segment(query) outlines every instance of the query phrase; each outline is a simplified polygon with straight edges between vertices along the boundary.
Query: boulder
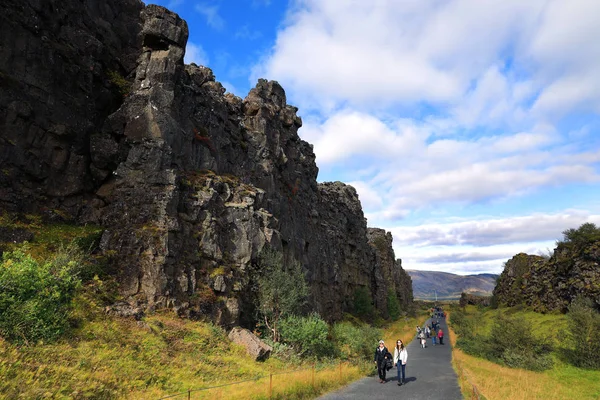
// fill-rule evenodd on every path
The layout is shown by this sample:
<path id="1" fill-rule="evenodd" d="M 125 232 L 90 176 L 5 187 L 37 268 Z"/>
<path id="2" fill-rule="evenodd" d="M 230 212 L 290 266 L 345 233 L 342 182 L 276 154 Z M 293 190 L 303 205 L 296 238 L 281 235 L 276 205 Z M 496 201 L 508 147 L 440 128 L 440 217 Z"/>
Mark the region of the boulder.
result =
<path id="1" fill-rule="evenodd" d="M 249 354 L 257 361 L 264 361 L 269 358 L 272 348 L 272 347 L 266 344 L 255 335 L 247 329 L 239 327 L 234 327 L 228 335 L 229 339 L 235 343 L 244 346 Z"/>

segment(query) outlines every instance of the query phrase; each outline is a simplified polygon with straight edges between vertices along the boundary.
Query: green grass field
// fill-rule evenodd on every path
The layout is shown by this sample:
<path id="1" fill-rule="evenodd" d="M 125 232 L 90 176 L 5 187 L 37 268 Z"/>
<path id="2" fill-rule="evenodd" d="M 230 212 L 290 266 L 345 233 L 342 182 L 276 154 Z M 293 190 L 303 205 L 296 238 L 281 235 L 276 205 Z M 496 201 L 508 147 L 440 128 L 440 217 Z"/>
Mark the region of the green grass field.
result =
<path id="1" fill-rule="evenodd" d="M 476 321 L 475 335 L 486 335 L 490 333 L 492 324 L 499 313 L 508 313 L 514 317 L 524 319 L 532 325 L 535 336 L 550 339 L 556 350 L 551 354 L 555 364 L 551 369 L 541 372 L 536 372 L 505 367 L 486 360 L 468 355 L 459 349 L 453 348 L 453 362 L 459 376 L 464 396 L 469 397 L 473 392 L 472 384 L 476 386 L 480 393 L 488 400 L 503 399 L 600 399 L 600 371 L 577 368 L 567 363 L 561 355 L 561 349 L 568 345 L 565 339 L 568 320 L 564 314 L 540 314 L 521 308 L 479 309 L 474 306 L 468 306 L 466 310 L 471 318 Z M 456 343 L 456 335 L 451 331 L 451 342 Z M 450 312 L 450 322 L 453 317 Z"/>

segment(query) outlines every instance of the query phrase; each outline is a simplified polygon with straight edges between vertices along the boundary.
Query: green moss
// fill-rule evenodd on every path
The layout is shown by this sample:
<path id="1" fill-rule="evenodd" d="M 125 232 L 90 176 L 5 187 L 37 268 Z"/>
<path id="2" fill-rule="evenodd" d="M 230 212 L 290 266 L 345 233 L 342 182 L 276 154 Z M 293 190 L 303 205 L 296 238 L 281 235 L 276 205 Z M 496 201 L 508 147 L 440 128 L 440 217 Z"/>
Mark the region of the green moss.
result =
<path id="1" fill-rule="evenodd" d="M 108 79 L 109 81 L 115 89 L 122 97 L 126 97 L 130 93 L 131 89 L 131 83 L 128 81 L 121 75 L 117 72 L 110 69 L 107 73 Z"/>

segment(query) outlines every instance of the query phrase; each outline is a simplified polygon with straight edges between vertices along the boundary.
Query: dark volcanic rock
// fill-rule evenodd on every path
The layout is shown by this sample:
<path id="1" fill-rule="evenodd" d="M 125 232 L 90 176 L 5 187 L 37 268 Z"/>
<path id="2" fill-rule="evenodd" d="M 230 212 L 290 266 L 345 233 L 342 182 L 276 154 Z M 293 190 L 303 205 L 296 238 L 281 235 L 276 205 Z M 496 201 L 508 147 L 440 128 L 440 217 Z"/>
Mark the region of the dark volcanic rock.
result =
<path id="1" fill-rule="evenodd" d="M 283 251 L 285 261 L 300 260 L 312 291 L 310 306 L 332 321 L 351 309 L 353 293 L 362 286 L 374 294 L 394 288 L 402 302 L 411 302 L 410 280 L 394 257 L 389 234 L 379 249 L 368 244 L 366 223 L 355 189 L 341 183 L 316 184 L 318 170 L 311 145 L 301 140 L 297 133 L 302 124 L 296 108 L 287 104 L 284 89 L 276 82 L 261 79 L 244 100 L 227 93 L 208 67 L 182 64 L 189 30 L 185 21 L 163 7 L 143 4 L 136 0 L 96 2 L 67 0 L 60 2 L 3 3 L 0 72 L 0 151 L 2 164 L 0 194 L 1 208 L 19 211 L 63 210 L 82 223 L 97 223 L 106 228 L 99 246 L 116 261 L 123 301 L 110 310 L 121 315 L 137 315 L 156 307 L 169 307 L 188 317 L 208 317 L 223 325 L 250 324 L 253 317 L 253 281 L 261 272 L 256 259 L 265 246 Z M 373 300 L 382 313 L 386 314 L 385 298 Z"/>
<path id="2" fill-rule="evenodd" d="M 13 211 L 38 211 L 42 208 L 62 208 L 74 215 L 78 213 L 86 196 L 94 187 L 89 168 L 89 139 L 109 114 L 116 110 L 123 100 L 115 85 L 115 77 L 123 77 L 134 71 L 140 49 L 138 37 L 141 27 L 138 16 L 144 5 L 138 0 L 109 0 L 100 2 L 71 0 L 27 1 L 5 0 L 0 7 L 0 166 L 0 206 Z"/>
<path id="3" fill-rule="evenodd" d="M 494 295 L 498 303 L 508 305 L 526 304 L 535 310 L 543 312 L 547 311 L 558 310 L 565 312 L 572 301 L 579 296 L 591 298 L 600 306 L 600 241 L 581 244 L 572 244 L 560 243 L 549 260 L 539 256 L 526 255 L 522 253 L 517 255 L 507 262 L 494 291 Z"/>
<path id="4" fill-rule="evenodd" d="M 388 318 L 388 307 L 387 303 L 388 291 L 392 291 L 398 297 L 402 309 L 406 310 L 413 300 L 412 291 L 412 282 L 410 276 L 403 270 L 400 259 L 396 260 L 392 244 L 393 238 L 391 233 L 379 228 L 369 228 L 367 233 L 368 243 L 373 248 L 375 255 L 375 267 L 372 275 L 375 300 L 375 306 L 384 318 Z"/>

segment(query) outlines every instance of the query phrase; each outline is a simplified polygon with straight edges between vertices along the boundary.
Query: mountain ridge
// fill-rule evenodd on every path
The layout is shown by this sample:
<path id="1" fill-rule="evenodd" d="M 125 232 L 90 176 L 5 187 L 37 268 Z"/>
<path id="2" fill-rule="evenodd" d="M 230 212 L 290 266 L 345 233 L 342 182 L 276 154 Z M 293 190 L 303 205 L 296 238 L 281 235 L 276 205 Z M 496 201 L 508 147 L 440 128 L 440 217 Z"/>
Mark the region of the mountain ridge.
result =
<path id="1" fill-rule="evenodd" d="M 475 295 L 486 296 L 491 296 L 496 284 L 497 274 L 484 273 L 480 274 L 461 275 L 438 271 L 429 271 L 405 269 L 406 273 L 412 278 L 414 299 L 431 300 L 436 298 L 436 293 L 439 300 L 454 300 L 459 299 L 462 292 Z"/>

